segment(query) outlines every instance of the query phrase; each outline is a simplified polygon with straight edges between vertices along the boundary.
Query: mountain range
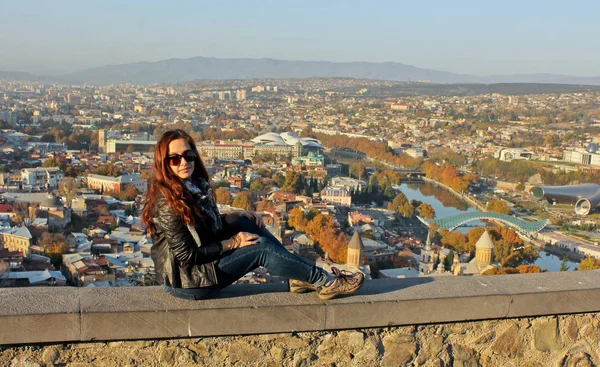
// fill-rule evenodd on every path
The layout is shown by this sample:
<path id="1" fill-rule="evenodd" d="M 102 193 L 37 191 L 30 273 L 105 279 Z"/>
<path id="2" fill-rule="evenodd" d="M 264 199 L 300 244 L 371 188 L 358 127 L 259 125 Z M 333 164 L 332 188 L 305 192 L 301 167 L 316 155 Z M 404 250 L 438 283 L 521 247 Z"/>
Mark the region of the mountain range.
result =
<path id="1" fill-rule="evenodd" d="M 582 77 L 542 73 L 534 74 L 524 74 L 480 76 L 419 68 L 414 66 L 393 62 L 376 63 L 366 62 L 289 61 L 265 58 L 261 59 L 238 58 L 232 59 L 223 59 L 208 57 L 194 57 L 185 59 L 176 58 L 155 62 L 140 62 L 91 68 L 56 77 L 37 75 L 21 72 L 0 71 L 0 79 L 31 81 L 35 80 L 102 85 L 122 83 L 144 84 L 167 83 L 177 83 L 200 79 L 212 80 L 235 79 L 300 78 L 323 77 L 347 77 L 351 78 L 399 81 L 424 81 L 443 84 L 472 83 L 490 84 L 495 83 L 543 83 L 589 85 L 600 85 L 600 77 Z"/>

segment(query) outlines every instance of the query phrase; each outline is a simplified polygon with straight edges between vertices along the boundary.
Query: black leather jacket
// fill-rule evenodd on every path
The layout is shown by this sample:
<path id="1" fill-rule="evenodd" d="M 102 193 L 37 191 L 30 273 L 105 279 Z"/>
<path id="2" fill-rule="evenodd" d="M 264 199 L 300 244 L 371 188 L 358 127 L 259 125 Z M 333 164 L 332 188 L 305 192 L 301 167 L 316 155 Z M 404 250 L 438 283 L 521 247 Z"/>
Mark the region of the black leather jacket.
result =
<path id="1" fill-rule="evenodd" d="M 155 201 L 155 216 L 154 221 L 155 227 L 151 235 L 153 243 L 151 250 L 151 254 L 155 267 L 157 280 L 162 284 L 175 288 L 194 288 L 211 286 L 218 283 L 213 262 L 221 257 L 221 245 L 204 222 L 200 221 L 196 224 L 195 228 L 200 238 L 201 246 L 198 246 L 186 224 L 178 217 L 174 210 L 170 208 L 165 198 L 161 196 Z"/>

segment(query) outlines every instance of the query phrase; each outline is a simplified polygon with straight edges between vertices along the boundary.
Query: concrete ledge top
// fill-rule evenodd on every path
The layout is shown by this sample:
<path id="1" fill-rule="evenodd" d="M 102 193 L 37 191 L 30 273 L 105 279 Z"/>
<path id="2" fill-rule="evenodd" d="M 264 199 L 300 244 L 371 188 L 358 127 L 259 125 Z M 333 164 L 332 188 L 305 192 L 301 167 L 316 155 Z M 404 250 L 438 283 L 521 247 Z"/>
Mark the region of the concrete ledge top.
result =
<path id="1" fill-rule="evenodd" d="M 159 287 L 87 288 L 58 287 L 54 288 L 0 288 L 0 325 L 0 344 L 15 344 L 57 341 L 116 340 L 221 335 L 254 334 L 277 332 L 304 331 L 424 324 L 431 323 L 590 312 L 600 312 L 600 271 L 588 271 L 476 277 L 431 277 L 400 279 L 384 279 L 369 281 L 355 295 L 323 302 L 314 294 L 290 294 L 286 284 L 242 285 L 228 287 L 209 300 L 193 301 L 176 298 L 167 294 Z"/>

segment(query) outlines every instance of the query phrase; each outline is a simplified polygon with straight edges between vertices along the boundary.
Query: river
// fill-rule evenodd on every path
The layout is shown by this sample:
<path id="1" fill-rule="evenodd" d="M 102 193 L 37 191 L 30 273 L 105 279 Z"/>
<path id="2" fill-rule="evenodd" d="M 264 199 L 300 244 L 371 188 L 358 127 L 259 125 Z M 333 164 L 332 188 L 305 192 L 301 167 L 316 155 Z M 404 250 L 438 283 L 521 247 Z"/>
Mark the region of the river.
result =
<path id="1" fill-rule="evenodd" d="M 434 209 L 436 213 L 436 218 L 443 218 L 466 212 L 473 212 L 478 211 L 474 208 L 469 206 L 467 202 L 459 198 L 452 193 L 440 187 L 427 183 L 404 183 L 399 187 L 409 201 L 416 200 L 430 204 Z M 562 259 L 543 250 L 539 250 L 539 257 L 535 262 L 542 270 L 546 269 L 552 272 L 559 271 Z M 468 227 L 461 227 L 456 229 L 464 233 L 476 226 L 483 226 L 487 225 L 479 220 L 468 223 Z M 568 270 L 573 270 L 579 265 L 575 262 L 567 261 Z"/>

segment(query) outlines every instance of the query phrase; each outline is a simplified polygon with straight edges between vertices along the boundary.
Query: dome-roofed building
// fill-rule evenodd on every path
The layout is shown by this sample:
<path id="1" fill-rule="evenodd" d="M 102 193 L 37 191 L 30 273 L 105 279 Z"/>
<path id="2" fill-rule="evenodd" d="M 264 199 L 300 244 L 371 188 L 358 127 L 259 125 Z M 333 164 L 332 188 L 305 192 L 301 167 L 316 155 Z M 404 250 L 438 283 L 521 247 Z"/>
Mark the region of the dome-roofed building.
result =
<path id="1" fill-rule="evenodd" d="M 51 193 L 48 193 L 48 196 L 41 201 L 39 207 L 36 211 L 36 218 L 47 218 L 49 227 L 58 228 L 65 228 L 71 221 L 71 209 L 66 207 L 58 197 Z"/>
<path id="2" fill-rule="evenodd" d="M 50 193 L 49 193 L 45 199 L 41 202 L 40 203 L 40 209 L 45 210 L 59 210 L 64 207 L 64 206 L 60 199 L 54 195 Z"/>
<path id="3" fill-rule="evenodd" d="M 479 239 L 476 244 L 476 261 L 478 265 L 482 265 L 486 266 L 492 263 L 493 252 L 494 246 L 493 242 L 487 230 L 485 230 Z"/>
<path id="4" fill-rule="evenodd" d="M 494 266 L 492 263 L 493 259 L 493 254 L 494 244 L 492 239 L 487 230 L 485 230 L 479 239 L 476 244 L 476 253 L 475 257 L 468 263 L 463 265 L 461 273 L 465 275 L 479 275 L 483 273 Z"/>
<path id="5" fill-rule="evenodd" d="M 362 253 L 364 246 L 362 241 L 358 230 L 354 232 L 354 233 L 348 245 L 347 254 L 347 264 L 351 266 L 359 267 L 362 262 Z"/>
<path id="6" fill-rule="evenodd" d="M 317 139 L 309 137 L 299 137 L 296 133 L 290 132 L 285 132 L 280 134 L 271 132 L 263 134 L 251 140 L 256 144 L 261 145 L 282 145 L 295 146 L 299 141 L 302 146 L 303 153 L 306 152 L 319 152 L 323 150 L 323 147 L 320 141 Z"/>

